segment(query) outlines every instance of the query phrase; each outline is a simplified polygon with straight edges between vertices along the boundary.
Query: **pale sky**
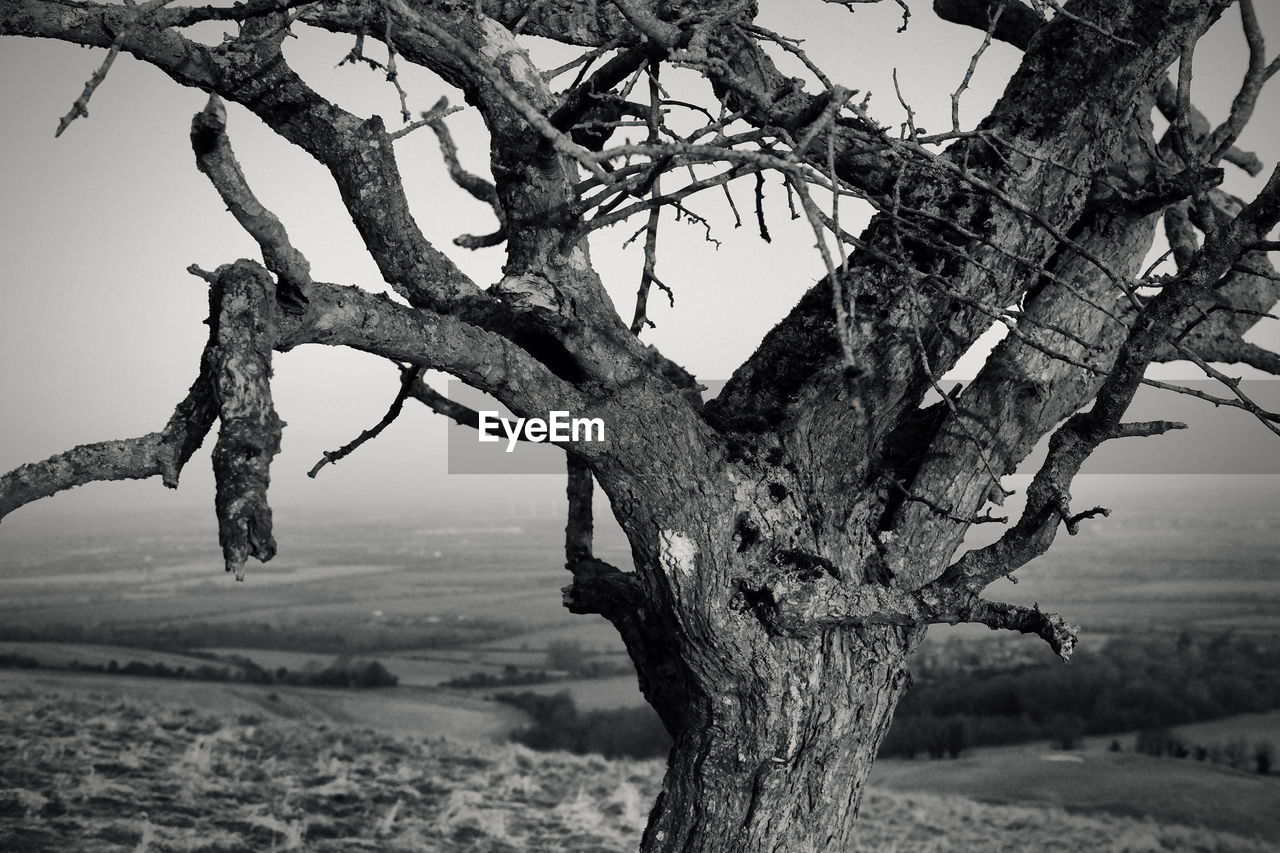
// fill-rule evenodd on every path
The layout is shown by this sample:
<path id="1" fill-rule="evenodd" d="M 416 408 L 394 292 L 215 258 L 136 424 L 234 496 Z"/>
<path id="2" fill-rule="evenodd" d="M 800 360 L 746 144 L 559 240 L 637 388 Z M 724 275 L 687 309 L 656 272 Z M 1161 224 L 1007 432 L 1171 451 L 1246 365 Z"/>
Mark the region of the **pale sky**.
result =
<path id="1" fill-rule="evenodd" d="M 0 471 L 83 443 L 138 435 L 161 428 L 194 377 L 205 335 L 206 285 L 184 272 L 191 262 L 210 269 L 240 257 L 258 257 L 257 247 L 238 227 L 194 164 L 188 141 L 189 122 L 205 98 L 124 55 L 81 118 L 57 141 L 53 130 L 105 53 L 60 44 L 4 37 L 0 42 L 0 281 Z M 275 399 L 287 427 L 273 471 L 274 503 L 339 507 L 479 505 L 493 495 L 560 490 L 552 478 L 447 476 L 443 420 L 414 404 L 383 437 L 311 481 L 304 475 L 323 451 L 341 445 L 379 418 L 396 390 L 395 372 L 372 357 L 323 347 L 304 347 L 276 358 Z M 780 199 L 768 212 L 774 244 L 761 243 L 752 224 L 750 180 L 734 190 L 747 224 L 735 232 L 721 196 L 709 194 L 691 205 L 715 221 L 719 250 L 706 243 L 696 225 L 665 224 L 658 273 L 677 293 L 673 310 L 656 294 L 649 311 L 659 326 L 644 337 L 705 378 L 726 378 L 823 270 L 806 225 L 790 222 Z M 761 23 L 808 40 L 804 46 L 837 83 L 874 93 L 871 113 L 887 123 L 902 119 L 889 76 L 894 67 L 919 124 L 937 131 L 949 125 L 950 98 L 982 34 L 943 23 L 919 0 L 906 34 L 896 34 L 900 14 L 892 2 L 848 10 L 815 0 L 763 0 Z M 294 244 L 309 257 L 315 279 L 382 289 L 378 273 L 345 215 L 326 171 L 279 139 L 245 110 L 231 106 L 228 131 L 255 193 L 284 221 Z M 470 252 L 450 246 L 453 236 L 492 230 L 492 214 L 448 181 L 433 135 L 423 130 L 397 144 L 414 215 L 425 233 L 483 287 L 499 279 L 502 248 Z M 286 48 L 296 69 L 322 93 L 358 114 L 381 113 L 390 128 L 400 126 L 395 93 L 375 72 L 336 66 L 351 41 L 304 29 Z M 212 506 L 212 479 L 206 462 L 212 435 L 173 494 L 155 482 L 94 484 L 17 511 L 2 526 L 111 506 Z M 1246 64 L 1237 13 L 1231 9 L 1197 52 L 1195 102 L 1213 121 L 1222 120 Z M 620 251 L 638 221 L 594 236 L 593 257 L 619 309 L 629 320 L 641 262 L 638 246 Z M 1020 54 L 998 42 L 989 49 L 962 103 L 962 124 L 970 127 L 987 112 Z M 1280 151 L 1280 83 L 1265 94 L 1241 147 L 1258 150 L 1269 171 Z M 478 116 L 471 108 L 448 119 L 470 170 L 487 174 L 487 150 Z M 428 73 L 402 65 L 402 78 L 415 114 L 446 94 L 457 104 L 462 97 Z M 1258 3 L 1274 54 L 1280 50 L 1280 3 Z M 1243 194 L 1261 183 L 1229 168 L 1228 188 Z M 1278 348 L 1276 322 L 1255 338 Z M 568 55 L 541 44 L 548 67 Z M 954 375 L 971 376 L 977 363 L 969 359 Z M 1166 374 L 1193 377 L 1187 366 L 1174 366 Z M 858 221 L 851 207 L 843 213 L 847 225 Z"/>

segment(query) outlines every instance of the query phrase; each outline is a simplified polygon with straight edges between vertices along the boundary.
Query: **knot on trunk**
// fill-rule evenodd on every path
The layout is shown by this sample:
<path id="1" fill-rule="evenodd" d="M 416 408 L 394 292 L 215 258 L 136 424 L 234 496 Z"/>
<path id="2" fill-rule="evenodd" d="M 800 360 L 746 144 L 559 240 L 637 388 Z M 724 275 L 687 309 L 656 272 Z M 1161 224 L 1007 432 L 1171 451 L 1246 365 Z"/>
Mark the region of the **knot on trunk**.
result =
<path id="1" fill-rule="evenodd" d="M 738 597 L 742 608 L 750 610 L 770 634 L 785 636 L 806 636 L 817 632 L 830 624 L 847 592 L 844 587 L 842 571 L 830 559 L 796 549 L 774 551 L 756 581 L 744 580 L 739 583 Z"/>

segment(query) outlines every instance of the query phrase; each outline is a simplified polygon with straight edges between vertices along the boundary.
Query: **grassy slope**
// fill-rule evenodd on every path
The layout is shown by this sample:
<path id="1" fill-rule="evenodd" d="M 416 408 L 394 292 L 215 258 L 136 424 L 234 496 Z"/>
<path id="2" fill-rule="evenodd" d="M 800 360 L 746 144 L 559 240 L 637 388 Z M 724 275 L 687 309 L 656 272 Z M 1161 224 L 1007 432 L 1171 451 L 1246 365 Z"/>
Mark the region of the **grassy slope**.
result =
<path id="1" fill-rule="evenodd" d="M 1238 715 L 1224 719 L 1186 725 L 1175 727 L 1174 731 L 1192 743 L 1205 744 L 1221 743 L 1233 740 L 1243 740 L 1251 746 L 1261 741 L 1271 742 L 1275 746 L 1280 747 L 1280 710 L 1259 713 Z"/>
<path id="2" fill-rule="evenodd" d="M 516 747 L 477 746 L 335 725 L 309 725 L 235 714 L 215 715 L 158 703 L 11 690 L 0 699 L 0 851 L 254 851 L 302 849 L 313 851 L 539 851 L 608 853 L 633 849 L 661 775 L 660 764 L 536 754 Z M 867 796 L 860 851 L 1168 851 L 1264 851 L 1270 847 L 1223 834 L 1121 818 L 1072 816 L 1058 809 L 981 805 L 962 798 L 880 792 Z"/>
<path id="3" fill-rule="evenodd" d="M 990 802 L 1069 808 L 1075 811 L 1155 816 L 1159 819 L 1218 828 L 1274 840 L 1280 838 L 1280 813 L 1271 805 L 1280 801 L 1280 779 L 1236 771 L 1220 766 L 1185 760 L 1153 758 L 1128 751 L 1118 754 L 1107 753 L 1102 745 L 1071 755 L 1083 762 L 1044 760 L 1046 756 L 1065 758 L 1043 744 L 977 749 L 957 760 L 933 761 L 886 760 L 878 762 L 872 773 L 872 785 L 896 791 L 923 791 L 940 796 L 962 795 Z"/>
<path id="4" fill-rule="evenodd" d="M 463 692 L 429 688 L 399 687 L 389 690 L 357 690 L 209 682 L 36 670 L 0 671 L 0 703 L 7 697 L 32 692 L 55 693 L 117 705 L 123 703 L 149 704 L 160 700 L 171 705 L 197 708 L 226 720 L 245 714 L 308 726 L 323 724 L 361 724 L 392 732 L 430 733 L 495 743 L 505 741 L 512 729 L 527 723 L 527 717 L 513 708 L 479 699 Z"/>

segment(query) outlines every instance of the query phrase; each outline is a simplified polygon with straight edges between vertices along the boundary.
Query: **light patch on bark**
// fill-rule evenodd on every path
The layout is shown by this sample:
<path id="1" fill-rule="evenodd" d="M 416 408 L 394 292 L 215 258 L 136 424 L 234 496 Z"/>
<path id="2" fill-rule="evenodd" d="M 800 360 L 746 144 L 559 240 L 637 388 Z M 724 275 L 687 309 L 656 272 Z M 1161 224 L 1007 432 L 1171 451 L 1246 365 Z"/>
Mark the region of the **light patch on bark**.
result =
<path id="1" fill-rule="evenodd" d="M 877 536 L 881 546 L 882 557 L 895 578 L 904 576 L 906 568 L 906 560 L 897 534 L 892 531 L 880 531 Z"/>
<path id="2" fill-rule="evenodd" d="M 482 56 L 496 66 L 500 60 L 506 60 L 508 73 L 513 81 L 529 88 L 530 91 L 537 92 L 543 87 L 543 81 L 536 67 L 532 64 L 524 50 L 516 43 L 510 31 L 493 19 L 484 16 L 481 21 L 484 38 L 479 50 Z"/>
<path id="3" fill-rule="evenodd" d="M 660 543 L 660 564 L 664 572 L 671 576 L 690 576 L 695 572 L 697 547 L 693 540 L 683 532 L 662 529 L 659 533 Z"/>
<path id="4" fill-rule="evenodd" d="M 553 314 L 558 314 L 560 309 L 559 301 L 553 284 L 544 278 L 528 275 L 506 276 L 491 288 L 504 300 L 525 310 L 541 310 Z"/>

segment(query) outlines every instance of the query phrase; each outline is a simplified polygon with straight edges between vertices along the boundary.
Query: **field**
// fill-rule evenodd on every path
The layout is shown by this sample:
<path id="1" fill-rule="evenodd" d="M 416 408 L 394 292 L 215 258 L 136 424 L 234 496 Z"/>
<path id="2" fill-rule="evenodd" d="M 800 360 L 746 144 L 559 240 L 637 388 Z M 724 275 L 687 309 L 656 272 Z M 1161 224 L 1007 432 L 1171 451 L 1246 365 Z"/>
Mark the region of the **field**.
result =
<path id="1" fill-rule="evenodd" d="M 1261 741 L 1270 741 L 1280 747 L 1280 710 L 1263 713 L 1237 715 L 1226 719 L 1179 726 L 1174 731 L 1191 742 L 1208 743 L 1242 740 L 1251 744 Z"/>
<path id="2" fill-rule="evenodd" d="M 106 644 L 46 642 L 0 641 L 0 654 L 29 657 L 39 661 L 42 666 L 64 668 L 76 663 L 94 666 L 106 666 L 113 660 L 121 665 L 134 661 L 150 664 L 160 664 L 172 668 L 183 666 L 190 668 L 218 662 L 197 656 Z"/>
<path id="3" fill-rule="evenodd" d="M 413 626 L 430 636 L 429 627 L 481 623 L 487 627 L 472 638 L 484 640 L 571 622 L 559 602 L 558 587 L 564 580 L 553 532 L 516 526 L 422 528 L 404 522 L 341 526 L 332 520 L 280 512 L 279 525 L 292 530 L 291 544 L 271 563 L 251 567 L 246 583 L 236 584 L 221 569 L 216 537 L 203 516 L 178 514 L 170 518 L 93 518 L 68 531 L 10 524 L 0 534 L 0 623 L 15 626 L 69 622 L 80 625 L 177 625 L 194 620 L 232 625 L 258 623 L 284 628 L 335 626 L 354 639 L 364 634 L 379 637 L 378 628 Z M 416 635 L 400 630 L 409 646 Z"/>
<path id="4" fill-rule="evenodd" d="M 1185 824 L 1280 841 L 1280 814 L 1268 805 L 1280 800 L 1280 776 L 1261 777 L 1193 761 L 1151 758 L 1133 753 L 1131 736 L 1123 739 L 1124 753 L 1107 752 L 1108 738 L 1085 738 L 1082 750 L 1063 754 L 1041 744 L 971 750 L 958 760 L 880 760 L 873 771 L 872 789 L 918 803 L 917 795 L 932 795 L 949 810 L 956 806 L 951 798 L 962 797 L 1002 806 L 1027 805 L 1079 815 L 1123 816 L 1163 824 Z M 101 705 L 146 708 L 150 714 L 177 714 L 188 706 L 224 721 L 247 716 L 267 722 L 307 727 L 357 725 L 391 736 L 442 736 L 471 743 L 500 744 L 525 718 L 511 707 L 485 701 L 473 692 L 418 688 L 362 691 L 194 682 L 27 670 L 0 672 L 0 705 L 16 708 L 38 696 L 47 704 L 73 709 Z M 1178 729 L 1205 741 L 1239 738 L 1280 742 L 1280 713 L 1248 715 Z"/>
<path id="5" fill-rule="evenodd" d="M 215 532 L 204 515 L 100 516 L 69 528 L 8 519 L 0 532 L 0 654 L 32 656 L 48 667 L 138 661 L 193 668 L 208 654 L 245 656 L 270 670 L 323 668 L 340 655 L 378 659 L 401 679 L 393 690 L 347 690 L 99 675 L 57 669 L 0 670 L 0 698 L 6 719 L 23 719 L 5 732 L 0 820 L 0 850 L 53 850 L 74 831 L 90 831 L 95 850 L 229 849 L 631 850 L 661 772 L 657 767 L 532 754 L 499 745 L 526 718 L 487 696 L 503 688 L 443 689 L 441 683 L 469 674 L 549 670 L 548 648 L 566 640 L 611 663 L 626 661 L 618 636 L 603 619 L 570 615 L 560 606 L 562 521 L 496 518 L 358 519 L 278 513 L 282 555 L 236 584 L 220 570 Z M 1280 778 L 1261 778 L 1212 765 L 1134 755 L 1129 737 L 1121 754 L 1107 753 L 1105 739 L 1066 759 L 1038 745 L 971 750 L 957 761 L 882 761 L 865 809 L 865 850 L 1253 850 L 1267 847 L 1215 834 L 1226 829 L 1280 843 Z M 1211 477 L 1196 486 L 1149 502 L 1100 499 L 1119 508 L 1111 518 L 1095 519 L 1019 574 L 1020 583 L 994 585 L 991 596 L 1059 610 L 1084 629 L 1083 646 L 1092 650 L 1125 632 L 1280 631 L 1280 528 L 1263 516 L 1280 502 L 1280 478 L 1254 478 L 1237 494 Z M 73 794 L 52 796 L 42 755 L 68 763 L 77 714 L 88 720 L 83 747 L 106 751 L 110 713 L 121 713 L 120 730 L 144 745 L 126 782 L 93 764 L 58 765 Z M 562 680 L 510 689 L 550 693 L 568 689 L 581 710 L 642 704 L 633 676 Z M 1280 714 L 1239 716 L 1178 730 L 1191 742 L 1280 740 Z M 160 734 L 182 730 L 185 706 L 218 719 L 195 759 L 230 768 L 217 789 L 184 758 L 193 742 Z M 190 798 L 111 815 L 123 784 L 140 784 L 157 797 L 166 784 Z M 1050 656 L 1035 639 L 1010 636 L 1011 660 Z M 990 634 L 984 627 L 933 627 L 929 643 Z M 255 784 L 243 743 L 262 750 L 273 780 Z M 598 551 L 621 565 L 627 559 L 621 540 L 604 529 Z M 299 763 L 337 755 L 346 775 Z M 499 775 L 522 788 L 481 793 Z M 420 737 L 447 736 L 473 745 L 426 743 Z M 414 775 L 398 749 L 428 769 Z"/>
<path id="6" fill-rule="evenodd" d="M 512 729 L 525 723 L 524 716 L 510 707 L 457 691 L 408 687 L 389 689 L 356 690 L 208 682 L 38 670 L 0 671 L 0 698 L 35 692 L 55 693 L 74 698 L 101 697 L 121 703 L 137 702 L 168 706 L 189 706 L 230 718 L 243 713 L 311 724 L 361 724 L 387 731 L 448 736 L 488 743 L 504 742 Z"/>
<path id="7" fill-rule="evenodd" d="M 478 671 L 498 676 L 506 665 L 531 671 L 546 668 L 546 648 L 567 639 L 623 662 L 621 642 L 604 619 L 570 616 L 559 603 L 564 582 L 559 521 L 441 516 L 428 525 L 412 517 L 367 519 L 325 517 L 280 509 L 281 555 L 267 565 L 251 565 L 247 583 L 235 584 L 220 569 L 214 529 L 204 515 L 98 516 L 70 528 L 16 518 L 0 529 L 0 637 L 74 641 L 84 661 L 125 657 L 119 648 L 92 653 L 91 644 L 147 646 L 156 654 L 195 649 L 236 652 L 270 668 L 325 664 L 342 652 L 383 661 L 409 686 L 431 686 Z M 1280 499 L 1280 477 L 1226 480 L 1204 477 L 1179 500 L 1115 486 L 1103 498 L 1118 508 L 1111 517 L 1096 519 L 1020 573 L 1020 584 L 996 584 L 991 595 L 1059 610 L 1082 627 L 1086 646 L 1118 630 L 1224 629 L 1276 631 L 1280 622 L 1280 530 L 1260 510 Z M 569 689 L 584 708 L 639 703 L 639 694 L 624 678 L 604 685 L 588 681 L 539 686 L 537 690 Z M 930 642 L 988 633 L 982 627 L 933 627 Z M 605 528 L 598 550 L 618 562 L 625 559 L 622 542 Z M 1038 641 L 1017 636 L 1010 641 L 1030 646 Z"/>
<path id="8" fill-rule="evenodd" d="M 573 696 L 576 706 L 581 710 L 592 710 L 643 705 L 645 701 L 639 690 L 637 679 L 633 676 L 618 676 L 609 678 L 589 679 L 574 679 L 520 687 L 514 689 L 544 694 L 552 694 L 566 690 Z"/>
<path id="9" fill-rule="evenodd" d="M 282 628 L 334 625 L 354 640 L 404 637 L 396 649 L 414 648 L 411 628 L 425 632 L 429 626 L 482 625 L 453 648 L 539 651 L 554 639 L 576 638 L 590 649 L 622 651 L 615 633 L 603 619 L 571 616 L 560 605 L 560 588 L 568 581 L 562 567 L 560 519 L 440 518 L 428 527 L 412 516 L 365 519 L 317 515 L 285 508 L 277 511 L 282 550 L 271 563 L 251 566 L 246 584 L 235 584 L 221 571 L 214 527 L 203 514 L 101 515 L 68 527 L 42 519 L 11 518 L 0 531 L 0 624 L 16 626 L 70 621 L 82 625 L 171 625 L 197 620 L 229 625 L 261 623 Z M 1186 478 L 1149 477 L 1144 489 L 1093 476 L 1076 500 L 1102 502 L 1116 509 L 1111 517 L 1092 519 L 1076 537 L 1063 537 L 1048 554 L 1018 573 L 1020 584 L 999 583 L 990 591 L 997 597 L 1059 610 L 1091 634 L 1119 629 L 1232 626 L 1275 631 L 1280 624 L 1280 531 L 1266 510 L 1280 502 L 1280 477 Z M 598 549 L 603 556 L 625 564 L 625 550 L 617 534 L 602 525 Z M 417 649 L 446 647 L 433 639 Z M 1180 479 L 1177 488 L 1163 486 L 1168 479 Z M 979 529 L 972 544 L 991 534 Z"/>
<path id="10" fill-rule="evenodd" d="M 634 849 L 662 773 L 658 762 L 617 762 L 395 734 L 354 726 L 284 722 L 249 712 L 232 715 L 87 694 L 75 698 L 22 690 L 5 694 L 0 707 L 0 848 L 14 853 L 208 851 L 379 851 L 615 853 Z M 877 788 L 864 801 L 856 853 L 971 851 L 978 853 L 1109 851 L 1116 853 L 1262 853 L 1274 847 L 1237 835 L 1113 816 L 1080 816 L 1055 808 L 983 805 L 962 797 L 897 793 Z"/>
<path id="11" fill-rule="evenodd" d="M 1280 776 L 1265 777 L 1189 760 L 1150 757 L 1127 750 L 1118 754 L 1105 751 L 1110 739 L 1088 739 L 1084 749 L 1067 753 L 1053 751 L 1045 744 L 975 749 L 955 760 L 879 760 L 872 771 L 872 787 L 901 792 L 924 792 L 944 796 L 963 796 L 990 803 L 1035 805 L 1065 809 L 1075 813 L 1106 813 L 1148 818 L 1160 823 L 1177 822 L 1254 835 L 1280 845 L 1280 811 L 1273 807 L 1280 799 Z"/>
<path id="12" fill-rule="evenodd" d="M 433 656 L 410 654 L 398 650 L 376 651 L 361 653 L 359 657 L 376 659 L 385 664 L 399 679 L 401 685 L 427 687 L 438 686 L 449 680 L 477 671 L 500 672 L 502 665 L 478 661 L 439 659 Z M 201 650 L 212 654 L 249 658 L 262 667 L 272 670 L 282 667 L 292 670 L 305 671 L 310 668 L 322 668 L 333 660 L 333 655 L 246 648 L 232 648 L 216 647 Z M 538 654 L 539 662 L 545 656 Z"/>

